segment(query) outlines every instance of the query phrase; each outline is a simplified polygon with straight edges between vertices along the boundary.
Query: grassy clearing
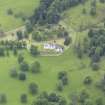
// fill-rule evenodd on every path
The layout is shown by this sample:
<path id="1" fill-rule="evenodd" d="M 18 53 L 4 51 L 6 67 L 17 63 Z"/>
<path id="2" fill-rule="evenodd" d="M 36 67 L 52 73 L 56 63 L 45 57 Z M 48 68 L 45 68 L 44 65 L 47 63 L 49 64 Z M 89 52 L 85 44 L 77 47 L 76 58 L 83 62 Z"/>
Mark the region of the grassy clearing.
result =
<path id="1" fill-rule="evenodd" d="M 12 9 L 15 16 L 15 14 L 20 14 L 21 13 L 25 16 L 30 16 L 33 12 L 34 9 L 36 9 L 34 8 L 38 6 L 39 2 L 39 0 L 28 0 L 26 3 L 26 0 L 17 0 L 19 1 L 13 0 L 0 0 L 0 23 L 3 28 L 3 29 L 7 31 L 7 30 L 11 30 L 17 28 L 25 23 L 19 18 L 15 18 L 14 16 L 9 16 L 7 15 L 7 11 L 8 9 Z"/>
<path id="2" fill-rule="evenodd" d="M 90 95 L 91 98 L 93 102 L 97 97 L 102 96 L 105 104 L 105 101 L 104 94 L 99 90 L 95 88 L 95 83 L 101 79 L 101 78 L 105 73 L 105 61 L 103 58 L 100 66 L 101 66 L 100 70 L 96 72 L 91 69 L 90 66 L 90 60 L 88 57 L 84 56 L 84 58 L 80 60 L 76 56 L 71 47 L 70 49 L 63 54 L 64 55 L 53 57 L 55 56 L 49 57 L 50 56 L 43 57 L 45 56 L 37 57 L 31 57 L 25 50 L 24 54 L 25 60 L 30 64 L 34 61 L 39 61 L 41 64 L 41 73 L 36 75 L 29 72 L 28 72 L 27 76 L 27 80 L 24 82 L 10 78 L 9 72 L 12 67 L 16 67 L 18 72 L 20 71 L 17 62 L 17 58 L 12 55 L 9 56 L 11 57 L 6 57 L 0 58 L 0 69 L 1 67 L 0 74 L 0 82 L 1 84 L 0 89 L 0 93 L 4 93 L 7 95 L 8 99 L 7 105 L 21 105 L 20 100 L 20 95 L 24 93 L 28 94 L 28 101 L 27 105 L 30 105 L 32 101 L 35 97 L 30 96 L 28 92 L 28 87 L 29 83 L 34 82 L 38 84 L 39 88 L 39 93 L 43 91 L 51 92 L 54 91 L 56 92 L 56 87 L 57 81 L 58 83 L 57 76 L 58 72 L 64 70 L 68 72 L 69 80 L 69 84 L 64 90 L 61 94 L 62 96 L 66 97 L 67 100 L 70 101 L 70 96 L 72 93 L 79 92 L 82 90 L 86 89 Z M 78 42 L 82 42 L 84 37 L 86 36 L 87 31 L 81 32 L 77 32 L 74 30 L 78 30 L 78 28 L 81 24 L 83 22 L 85 26 L 89 25 L 86 23 L 92 24 L 96 23 L 100 21 L 101 20 L 96 17 L 92 17 L 87 14 L 88 15 L 80 15 L 82 14 L 81 12 L 84 6 L 80 5 L 77 7 L 73 8 L 65 13 L 64 13 L 67 17 L 61 22 L 65 27 L 65 24 L 67 28 L 71 33 L 71 35 L 73 39 L 73 44 L 75 44 Z M 9 29 L 11 29 L 19 26 L 23 24 L 22 23 L 21 20 L 6 15 L 6 11 L 9 7 L 13 8 L 16 13 L 20 12 L 21 10 L 27 15 L 31 14 L 34 6 L 38 6 L 37 2 L 38 1 L 40 0 L 36 0 L 36 2 L 33 1 L 35 0 L 30 0 L 26 2 L 24 1 L 26 0 L 18 0 L 15 6 L 14 4 L 14 0 L 10 0 L 4 1 L 0 0 L 0 22 L 4 28 Z M 83 85 L 83 81 L 86 76 L 91 76 L 93 80 L 93 84 L 89 86 L 85 86 Z M 98 4 L 98 8 L 105 8 L 104 4 Z M 90 2 L 88 2 L 85 7 L 87 8 L 87 12 L 89 7 Z M 100 11 L 99 14 L 100 14 L 98 17 L 102 15 Z M 62 40 L 58 40 L 61 41 L 58 43 L 62 43 Z M 73 30 L 70 30 L 72 26 Z M 31 8 L 31 9 L 28 8 L 32 7 Z M 96 103 L 92 104 L 95 105 L 95 104 Z M 24 5 L 25 2 L 25 7 Z"/>
<path id="3" fill-rule="evenodd" d="M 105 11 L 105 5 L 99 2 L 97 2 L 97 15 L 95 16 L 91 16 L 90 13 L 91 4 L 91 0 L 87 0 L 89 1 L 84 4 L 86 5 L 80 5 L 73 8 L 67 11 L 63 14 L 64 20 L 62 20 L 66 22 L 64 23 L 68 23 L 66 24 L 71 26 L 71 27 L 77 31 L 81 28 L 79 27 L 89 27 L 95 24 L 99 24 L 105 17 L 104 13 Z M 83 10 L 85 7 L 86 11 L 86 14 L 83 14 Z"/>
<path id="4" fill-rule="evenodd" d="M 38 84 L 40 91 L 39 93 L 43 91 L 52 92 L 52 91 L 56 91 L 57 76 L 58 72 L 64 70 L 68 72 L 69 80 L 69 85 L 65 88 L 63 92 L 61 93 L 60 94 L 67 98 L 69 102 L 69 97 L 72 93 L 76 92 L 80 92 L 81 90 L 86 89 L 89 93 L 93 101 L 99 96 L 103 96 L 104 99 L 104 95 L 102 92 L 95 88 L 95 84 L 101 77 L 105 71 L 105 69 L 102 69 L 103 67 L 97 72 L 91 70 L 91 69 L 89 66 L 90 62 L 89 58 L 85 57 L 81 60 L 77 59 L 76 55 L 74 54 L 72 50 L 69 49 L 69 50 L 62 55 L 63 56 L 53 57 L 36 57 L 34 58 L 30 56 L 27 52 L 24 52 L 24 54 L 25 60 L 31 64 L 33 61 L 37 60 L 41 63 L 41 67 L 42 69 L 40 74 L 34 74 L 28 73 L 27 76 L 28 77 L 26 81 L 24 82 L 22 82 L 18 80 L 11 79 L 9 75 L 9 71 L 11 68 L 12 67 L 16 66 L 18 71 L 19 71 L 17 63 L 16 57 L 12 56 L 4 58 L 0 58 L 0 68 L 1 66 L 2 70 L 0 70 L 0 83 L 2 84 L 0 87 L 0 93 L 6 93 L 8 97 L 8 101 L 7 105 L 21 105 L 20 100 L 20 95 L 23 93 L 27 93 L 29 98 L 29 103 L 26 105 L 28 105 L 31 103 L 32 99 L 35 99 L 35 97 L 30 96 L 28 92 L 28 85 L 30 82 L 34 82 Z M 83 85 L 83 81 L 86 76 L 92 76 L 93 80 L 93 84 L 88 87 Z M 102 64 L 103 66 L 105 63 L 104 61 Z M 83 69 L 82 65 L 85 65 Z M 93 105 L 95 105 L 94 103 Z"/>

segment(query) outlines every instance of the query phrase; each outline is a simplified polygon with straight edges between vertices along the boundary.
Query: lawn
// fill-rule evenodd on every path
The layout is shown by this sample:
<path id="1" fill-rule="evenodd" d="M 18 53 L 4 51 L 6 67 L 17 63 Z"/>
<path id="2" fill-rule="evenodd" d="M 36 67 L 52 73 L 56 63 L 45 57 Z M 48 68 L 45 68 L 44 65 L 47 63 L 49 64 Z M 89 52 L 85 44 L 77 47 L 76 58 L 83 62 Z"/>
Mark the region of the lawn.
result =
<path id="1" fill-rule="evenodd" d="M 70 26 L 77 31 L 80 30 L 81 27 L 84 27 L 88 28 L 94 25 L 97 25 L 98 24 L 105 19 L 105 14 L 104 16 L 105 9 L 105 5 L 101 3 L 98 1 L 97 2 L 97 7 L 96 5 L 97 9 L 97 13 L 96 16 L 91 16 L 90 14 L 91 4 L 91 0 L 88 0 L 83 6 L 82 4 L 70 9 L 69 10 L 64 12 L 62 16 L 63 16 L 63 21 L 69 26 Z M 87 10 L 86 11 L 85 15 L 84 13 L 83 15 L 83 9 Z"/>
<path id="2" fill-rule="evenodd" d="M 0 0 L 0 24 L 5 31 L 11 30 L 19 27 L 23 25 L 25 23 L 19 18 L 14 17 L 14 15 L 21 14 L 21 13 L 25 16 L 30 16 L 33 12 L 35 8 L 39 5 L 39 0 L 27 0 L 27 3 L 26 0 Z M 13 14 L 12 16 L 8 15 L 7 16 L 7 11 L 8 9 L 12 9 L 13 13 Z"/>
<path id="3" fill-rule="evenodd" d="M 71 95 L 76 92 L 80 92 L 82 90 L 86 89 L 90 95 L 93 100 L 94 101 L 97 97 L 102 96 L 104 99 L 105 101 L 104 95 L 102 92 L 95 88 L 95 84 L 102 76 L 105 72 L 105 70 L 104 69 L 100 69 L 98 72 L 92 71 L 90 67 L 89 66 L 90 62 L 89 58 L 85 57 L 81 60 L 79 60 L 71 49 L 70 49 L 62 55 L 57 57 L 35 57 L 35 58 L 30 56 L 29 53 L 25 52 L 24 53 L 25 60 L 30 64 L 34 61 L 39 61 L 41 64 L 41 73 L 39 74 L 31 74 L 29 71 L 27 74 L 27 80 L 24 82 L 17 80 L 11 78 L 9 72 L 10 74 L 9 70 L 13 67 L 16 67 L 19 73 L 19 71 L 20 71 L 18 66 L 16 57 L 13 56 L 0 58 L 0 68 L 1 66 L 0 75 L 0 82 L 1 84 L 0 89 L 0 93 L 4 93 L 7 95 L 8 99 L 7 105 L 21 105 L 20 100 L 20 96 L 23 92 L 24 93 L 28 94 L 28 104 L 26 105 L 29 105 L 35 97 L 32 97 L 28 92 L 28 87 L 29 83 L 34 82 L 38 84 L 39 88 L 39 93 L 43 91 L 51 92 L 53 91 L 57 92 L 56 89 L 56 85 L 58 81 L 57 76 L 58 72 L 64 70 L 68 72 L 69 81 L 69 85 L 65 87 L 66 88 L 62 91 L 64 92 L 58 93 L 65 97 L 69 102 L 70 95 Z M 93 80 L 93 81 L 92 85 L 88 86 L 84 86 L 83 81 L 86 76 L 92 76 Z M 103 66 L 105 64 L 104 60 L 102 63 Z M 81 66 L 84 65 L 84 67 Z M 93 105 L 95 105 L 94 103 Z"/>
<path id="4" fill-rule="evenodd" d="M 10 76 L 10 72 L 11 68 L 16 67 L 18 72 L 20 72 L 19 66 L 17 62 L 17 57 L 13 56 L 11 53 L 9 57 L 0 57 L 0 69 L 1 67 L 0 74 L 0 93 L 3 93 L 7 95 L 7 104 L 5 105 L 22 105 L 20 102 L 20 95 L 24 93 L 28 94 L 28 101 L 27 105 L 31 105 L 32 101 L 36 99 L 36 96 L 32 97 L 29 93 L 28 91 L 28 87 L 31 82 L 35 82 L 39 87 L 39 93 L 40 93 L 44 91 L 50 92 L 54 92 L 53 91 L 62 95 L 63 96 L 70 102 L 70 96 L 74 93 L 79 92 L 85 89 L 90 95 L 90 99 L 92 99 L 93 103 L 93 105 L 97 105 L 94 102 L 96 98 L 100 97 L 104 97 L 103 98 L 105 104 L 105 100 L 104 93 L 100 90 L 95 87 L 95 83 L 100 80 L 105 73 L 105 58 L 103 58 L 100 64 L 100 70 L 98 71 L 93 71 L 90 66 L 90 58 L 89 58 L 84 55 L 83 59 L 78 59 L 76 55 L 73 50 L 73 46 L 72 46 L 60 56 L 42 56 L 32 57 L 27 51 L 23 51 L 24 55 L 26 61 L 30 64 L 35 61 L 39 61 L 41 65 L 41 73 L 37 74 L 33 74 L 29 71 L 28 73 L 27 71 L 27 77 L 26 81 L 21 81 L 17 79 L 12 79 Z M 73 39 L 73 44 L 75 44 L 78 42 L 82 42 L 84 37 L 86 36 L 87 31 L 79 32 L 77 32 L 78 28 L 82 23 L 86 26 L 88 25 L 86 24 L 94 24 L 99 22 L 102 20 L 99 18 L 102 14 L 101 12 L 102 8 L 104 10 L 105 6 L 102 4 L 98 3 L 98 10 L 99 10 L 98 14 L 101 14 L 97 17 L 92 18 L 89 14 L 85 15 L 84 16 L 81 12 L 84 7 L 86 8 L 88 13 L 89 13 L 89 11 L 90 1 L 85 5 L 87 6 L 80 5 L 69 10 L 64 13 L 65 16 L 63 21 L 61 21 L 61 25 L 62 24 L 71 32 L 70 36 L 71 35 Z M 25 14 L 24 15 L 28 16 L 32 14 L 35 7 L 36 6 L 37 7 L 39 3 L 39 0 L 26 0 L 17 0 L 19 1 L 13 0 L 0 0 L 0 23 L 5 30 L 7 31 L 18 27 L 24 24 L 25 23 L 18 18 L 14 18 L 13 16 L 8 16 L 6 13 L 9 8 L 13 9 L 14 13 L 16 14 L 21 12 Z M 63 92 L 59 93 L 56 89 L 56 84 L 58 83 L 58 79 L 57 76 L 60 71 L 67 71 L 69 79 L 69 84 L 64 88 Z M 86 76 L 91 76 L 93 80 L 93 83 L 89 86 L 83 85 L 83 81 Z"/>

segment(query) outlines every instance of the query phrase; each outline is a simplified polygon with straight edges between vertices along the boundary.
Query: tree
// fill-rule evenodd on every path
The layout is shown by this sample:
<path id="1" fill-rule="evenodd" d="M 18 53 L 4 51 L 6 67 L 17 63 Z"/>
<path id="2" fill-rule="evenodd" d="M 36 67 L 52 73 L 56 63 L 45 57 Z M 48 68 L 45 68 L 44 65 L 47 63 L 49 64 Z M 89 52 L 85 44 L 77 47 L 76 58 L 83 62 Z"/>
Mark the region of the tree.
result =
<path id="1" fill-rule="evenodd" d="M 87 85 L 92 83 L 92 78 L 90 76 L 86 76 L 84 82 L 84 84 L 88 84 Z"/>
<path id="2" fill-rule="evenodd" d="M 96 11 L 96 7 L 92 7 L 90 11 L 90 14 L 93 16 L 95 16 L 97 12 Z"/>
<path id="3" fill-rule="evenodd" d="M 75 50 L 77 54 L 77 56 L 80 60 L 83 56 L 83 50 L 80 44 L 79 44 L 74 48 L 77 50 Z"/>
<path id="4" fill-rule="evenodd" d="M 79 98 L 79 102 L 84 104 L 87 98 L 88 99 L 89 98 L 89 94 L 87 92 L 83 90 L 80 94 Z"/>
<path id="5" fill-rule="evenodd" d="M 28 99 L 27 100 L 27 95 L 26 94 L 22 94 L 20 98 L 21 103 L 27 103 Z"/>
<path id="6" fill-rule="evenodd" d="M 85 14 L 87 13 L 86 9 L 84 8 L 83 7 L 82 13 Z"/>
<path id="7" fill-rule="evenodd" d="M 18 53 L 16 47 L 14 47 L 13 50 L 13 54 L 16 56 Z"/>
<path id="8" fill-rule="evenodd" d="M 105 0 L 98 0 L 102 3 L 105 3 Z"/>
<path id="9" fill-rule="evenodd" d="M 68 83 L 68 79 L 65 75 L 62 79 L 62 81 L 63 85 L 67 85 Z"/>
<path id="10" fill-rule="evenodd" d="M 39 73 L 40 71 L 40 63 L 38 61 L 34 61 L 36 62 L 32 63 L 31 68 L 31 72 L 34 73 Z"/>
<path id="11" fill-rule="evenodd" d="M 39 54 L 38 48 L 36 46 L 32 45 L 31 44 L 30 53 L 34 56 L 35 56 Z"/>
<path id="12" fill-rule="evenodd" d="M 59 91 L 63 91 L 63 87 L 64 89 L 63 84 L 60 80 L 57 85 L 57 90 Z"/>
<path id="13" fill-rule="evenodd" d="M 0 56 L 4 56 L 5 55 L 5 51 L 3 47 L 0 47 Z"/>
<path id="14" fill-rule="evenodd" d="M 22 81 L 26 80 L 26 74 L 22 72 L 20 72 L 18 76 L 19 76 L 19 80 L 23 80 Z"/>
<path id="15" fill-rule="evenodd" d="M 73 93 L 71 96 L 71 101 L 70 105 L 78 105 L 78 98 L 77 93 Z"/>
<path id="16" fill-rule="evenodd" d="M 49 105 L 48 100 L 46 99 L 37 99 L 37 101 L 35 103 L 34 101 L 32 105 Z"/>
<path id="17" fill-rule="evenodd" d="M 84 4 L 86 0 L 46 0 L 42 1 L 42 0 L 40 2 L 40 6 L 35 10 L 33 15 L 31 16 L 29 20 L 30 20 L 30 22 L 32 25 L 33 26 L 36 24 L 40 25 L 51 24 L 56 24 L 60 21 L 61 17 L 61 13 L 69 8 L 73 7 L 79 4 Z"/>
<path id="18" fill-rule="evenodd" d="M 59 102 L 59 105 L 67 105 L 67 101 L 63 98 L 61 98 Z"/>
<path id="19" fill-rule="evenodd" d="M 67 72 L 63 71 L 61 72 L 59 72 L 58 77 L 60 81 L 61 79 L 61 81 L 63 85 L 67 85 L 68 83 L 68 81 Z"/>
<path id="20" fill-rule="evenodd" d="M 8 16 L 9 15 L 13 15 L 13 11 L 10 7 L 7 11 Z"/>
<path id="21" fill-rule="evenodd" d="M 7 98 L 5 94 L 0 94 L 0 103 L 3 104 L 7 102 Z"/>
<path id="22" fill-rule="evenodd" d="M 16 78 L 18 76 L 18 72 L 17 74 L 16 68 L 12 68 L 10 72 L 10 76 L 14 78 Z"/>
<path id="23" fill-rule="evenodd" d="M 17 39 L 20 40 L 22 40 L 23 39 L 23 35 L 22 31 L 17 31 L 16 36 L 17 34 Z"/>
<path id="24" fill-rule="evenodd" d="M 43 39 L 43 37 L 40 33 L 40 32 L 33 31 L 32 35 L 32 39 L 34 39 L 36 41 L 42 41 Z"/>
<path id="25" fill-rule="evenodd" d="M 71 37 L 66 37 L 64 43 L 64 45 L 68 46 L 71 42 Z"/>
<path id="26" fill-rule="evenodd" d="M 92 69 L 96 71 L 99 70 L 99 63 L 92 63 L 91 65 Z"/>
<path id="27" fill-rule="evenodd" d="M 5 33 L 2 27 L 1 26 L 0 24 L 0 36 L 4 36 L 5 34 Z"/>
<path id="28" fill-rule="evenodd" d="M 25 24 L 27 32 L 30 33 L 33 29 L 33 28 L 31 23 L 28 19 Z"/>
<path id="29" fill-rule="evenodd" d="M 104 100 L 100 97 L 96 99 L 96 105 L 104 105 L 103 101 Z"/>
<path id="30" fill-rule="evenodd" d="M 24 31 L 24 38 L 28 39 L 29 37 L 28 32 L 26 31 Z"/>
<path id="31" fill-rule="evenodd" d="M 29 66 L 27 62 L 23 61 L 20 65 L 20 70 L 24 72 L 28 71 L 29 70 Z"/>
<path id="32" fill-rule="evenodd" d="M 86 100 L 84 105 L 93 105 L 93 104 L 92 100 L 88 99 L 89 100 Z"/>
<path id="33" fill-rule="evenodd" d="M 33 95 L 36 95 L 38 92 L 38 88 L 37 84 L 33 83 L 30 83 L 29 86 L 29 93 Z"/>
<path id="34" fill-rule="evenodd" d="M 18 58 L 18 62 L 19 64 L 23 62 L 24 60 L 24 58 L 22 54 L 19 54 Z"/>
<path id="35" fill-rule="evenodd" d="M 60 73 L 59 71 L 58 78 L 61 79 L 65 76 L 67 76 L 67 72 L 65 71 L 61 71 Z"/>
<path id="36" fill-rule="evenodd" d="M 59 102 L 60 97 L 55 93 L 50 93 L 48 97 L 48 101 L 51 102 Z"/>

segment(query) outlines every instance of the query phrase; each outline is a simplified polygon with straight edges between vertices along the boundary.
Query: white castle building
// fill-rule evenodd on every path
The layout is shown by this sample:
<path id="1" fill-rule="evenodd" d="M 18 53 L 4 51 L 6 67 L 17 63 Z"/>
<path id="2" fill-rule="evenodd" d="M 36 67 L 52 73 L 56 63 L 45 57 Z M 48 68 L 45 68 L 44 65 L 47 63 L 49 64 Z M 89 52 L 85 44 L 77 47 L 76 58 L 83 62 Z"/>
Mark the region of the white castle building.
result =
<path id="1" fill-rule="evenodd" d="M 48 50 L 46 49 L 51 50 L 53 50 L 60 53 L 63 53 L 64 49 L 63 46 L 57 44 L 51 43 L 45 43 L 44 45 L 44 49 Z"/>

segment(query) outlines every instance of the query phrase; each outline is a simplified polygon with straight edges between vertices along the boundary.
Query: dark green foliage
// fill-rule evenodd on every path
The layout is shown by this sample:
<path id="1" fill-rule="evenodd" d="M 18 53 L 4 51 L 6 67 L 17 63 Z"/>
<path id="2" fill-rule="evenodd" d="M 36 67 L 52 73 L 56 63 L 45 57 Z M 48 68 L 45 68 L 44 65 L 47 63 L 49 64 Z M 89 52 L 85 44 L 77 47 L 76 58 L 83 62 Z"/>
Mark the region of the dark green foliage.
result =
<path id="1" fill-rule="evenodd" d="M 63 71 L 61 72 L 59 72 L 58 77 L 59 81 L 60 80 L 64 86 L 68 84 L 68 81 L 67 72 Z"/>
<path id="2" fill-rule="evenodd" d="M 105 75 L 104 75 L 97 85 L 98 88 L 104 92 L 105 92 Z"/>
<path id="3" fill-rule="evenodd" d="M 24 60 L 24 58 L 22 54 L 19 54 L 18 57 L 18 62 L 19 64 L 23 62 Z"/>
<path id="4" fill-rule="evenodd" d="M 78 44 L 77 46 L 76 44 L 75 50 L 78 58 L 81 59 L 83 56 L 83 50 L 80 44 Z"/>
<path id="5" fill-rule="evenodd" d="M 84 82 L 84 84 L 88 85 L 92 83 L 92 78 L 90 76 L 86 76 L 88 77 L 85 77 Z"/>
<path id="6" fill-rule="evenodd" d="M 89 98 L 89 94 L 85 91 L 84 90 L 80 93 L 79 98 L 79 102 L 82 104 L 84 104 L 87 99 Z"/>
<path id="7" fill-rule="evenodd" d="M 32 83 L 30 84 L 29 85 L 29 93 L 33 95 L 36 95 L 38 92 L 38 88 L 37 84 L 33 83 Z"/>
<path id="8" fill-rule="evenodd" d="M 104 100 L 100 97 L 96 99 L 96 105 L 104 105 L 103 101 Z"/>
<path id="9" fill-rule="evenodd" d="M 32 105 L 67 105 L 67 102 L 64 97 L 61 96 L 55 93 L 51 93 L 49 94 L 45 95 L 47 94 L 40 94 L 37 99 L 37 100 L 32 103 Z"/>
<path id="10" fill-rule="evenodd" d="M 22 81 L 26 80 L 26 74 L 22 72 L 20 72 L 18 76 L 20 81 L 21 79 Z"/>
<path id="11" fill-rule="evenodd" d="M 105 0 L 98 0 L 102 3 L 105 3 Z"/>
<path id="12" fill-rule="evenodd" d="M 0 94 L 0 104 L 4 104 L 7 103 L 7 98 L 5 94 Z"/>
<path id="13" fill-rule="evenodd" d="M 10 7 L 7 11 L 8 16 L 9 15 L 13 15 L 13 11 Z"/>
<path id="14" fill-rule="evenodd" d="M 57 90 L 59 91 L 63 91 L 63 89 L 64 87 L 62 82 L 60 80 L 57 85 Z"/>
<path id="15" fill-rule="evenodd" d="M 15 78 L 19 75 L 18 74 L 15 68 L 12 68 L 10 72 L 10 76 L 13 78 Z"/>
<path id="16" fill-rule="evenodd" d="M 90 11 L 90 13 L 92 16 L 96 15 L 96 8 L 94 7 L 92 7 Z"/>
<path id="17" fill-rule="evenodd" d="M 40 6 L 36 9 L 33 15 L 34 16 L 31 16 L 30 20 L 32 24 L 32 25 L 37 24 L 43 25 L 46 24 L 54 24 L 58 23 L 61 18 L 60 13 L 61 13 L 65 10 L 66 10 L 71 7 L 72 7 L 81 3 L 83 4 L 85 1 L 86 0 L 43 0 L 43 1 L 41 0 L 40 2 Z"/>
<path id="18" fill-rule="evenodd" d="M 24 38 L 27 39 L 29 38 L 29 35 L 27 31 L 24 31 L 23 35 L 24 33 Z"/>
<path id="19" fill-rule="evenodd" d="M 95 64 L 93 64 L 99 62 L 101 58 L 101 57 L 105 55 L 105 30 L 103 29 L 90 29 L 88 33 L 88 37 L 89 39 L 87 43 L 88 43 L 86 48 L 85 46 L 84 48 L 88 51 L 86 53 L 91 57 L 92 63 L 93 69 L 94 67 L 94 65 L 98 66 Z"/>
<path id="20" fill-rule="evenodd" d="M 30 21 L 27 20 L 25 25 L 26 27 L 27 32 L 30 33 L 33 29 L 33 28 Z"/>
<path id="21" fill-rule="evenodd" d="M 24 72 L 29 70 L 29 66 L 27 62 L 25 62 L 25 61 L 21 63 L 20 66 L 20 70 Z"/>
<path id="22" fill-rule="evenodd" d="M 0 47 L 0 56 L 4 56 L 5 54 L 5 49 L 2 47 Z"/>
<path id="23" fill-rule="evenodd" d="M 90 14 L 93 16 L 95 16 L 97 12 L 96 7 L 97 9 L 97 1 L 96 0 L 92 0 L 91 5 Z"/>
<path id="24" fill-rule="evenodd" d="M 59 95 L 58 97 L 56 93 L 51 93 L 50 95 L 49 93 L 48 100 L 50 102 L 59 102 Z"/>
<path id="25" fill-rule="evenodd" d="M 94 61 L 91 65 L 92 69 L 96 71 L 99 70 L 99 63 L 94 63 Z"/>
<path id="26" fill-rule="evenodd" d="M 22 40 L 23 39 L 23 35 L 22 31 L 17 31 L 17 35 L 16 33 L 18 40 Z"/>
<path id="27" fill-rule="evenodd" d="M 26 94 L 22 94 L 20 98 L 21 103 L 27 103 L 28 99 L 27 100 L 27 95 Z"/>
<path id="28" fill-rule="evenodd" d="M 68 46 L 71 42 L 71 37 L 66 37 L 64 43 L 64 45 Z"/>
<path id="29" fill-rule="evenodd" d="M 37 99 L 37 101 L 35 103 L 34 101 L 32 105 L 49 105 L 48 100 L 46 99 Z"/>
<path id="30" fill-rule="evenodd" d="M 32 73 L 39 73 L 40 71 L 40 63 L 37 61 L 33 63 L 32 64 L 30 69 Z"/>
<path id="31" fill-rule="evenodd" d="M 44 35 L 41 35 L 41 33 L 37 31 L 38 32 L 34 31 L 33 31 L 32 35 L 32 39 L 39 42 L 39 41 L 43 41 L 44 39 Z"/>
<path id="32" fill-rule="evenodd" d="M 59 101 L 59 105 L 67 105 L 67 101 L 63 98 L 62 97 Z"/>
<path id="33" fill-rule="evenodd" d="M 38 48 L 36 46 L 32 45 L 31 46 L 30 51 L 31 55 L 35 56 L 39 54 Z"/>
<path id="34" fill-rule="evenodd" d="M 86 9 L 84 8 L 83 7 L 82 13 L 85 14 L 87 13 Z"/>
<path id="35" fill-rule="evenodd" d="M 19 53 L 18 52 L 16 48 L 13 48 L 13 53 L 15 56 Z"/>

